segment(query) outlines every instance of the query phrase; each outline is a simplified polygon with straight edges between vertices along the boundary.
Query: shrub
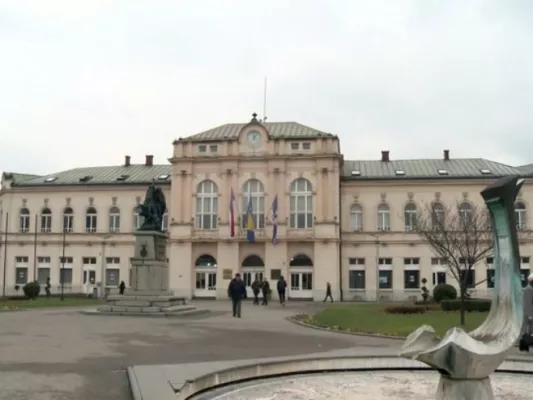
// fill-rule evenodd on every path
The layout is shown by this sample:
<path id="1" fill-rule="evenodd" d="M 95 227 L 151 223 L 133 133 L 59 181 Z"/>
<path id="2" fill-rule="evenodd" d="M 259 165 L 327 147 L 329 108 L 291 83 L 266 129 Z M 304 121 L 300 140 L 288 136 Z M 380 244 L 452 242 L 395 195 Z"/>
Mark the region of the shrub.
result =
<path id="1" fill-rule="evenodd" d="M 418 314 L 425 313 L 426 309 L 425 307 L 407 305 L 403 305 L 401 306 L 395 306 L 387 307 L 385 310 L 386 313 L 397 314 Z"/>
<path id="2" fill-rule="evenodd" d="M 433 297 L 435 301 L 439 303 L 444 300 L 452 300 L 457 299 L 457 290 L 452 285 L 444 284 L 439 284 L 434 288 L 433 293 Z"/>
<path id="3" fill-rule="evenodd" d="M 17 294 L 20 289 L 20 287 L 18 284 L 14 286 L 15 292 L 16 290 Z"/>
<path id="4" fill-rule="evenodd" d="M 488 299 L 471 299 L 465 301 L 465 310 L 469 312 L 488 312 L 490 309 L 492 301 Z M 461 308 L 461 301 L 457 299 L 451 300 L 450 299 L 441 301 L 441 307 L 443 311 L 459 311 Z"/>
<path id="5" fill-rule="evenodd" d="M 421 282 L 422 282 L 423 285 L 421 289 L 421 292 L 424 303 L 425 302 L 428 300 L 429 295 L 429 291 L 426 287 L 427 279 L 425 278 L 423 278 Z"/>
<path id="6" fill-rule="evenodd" d="M 34 282 L 30 282 L 23 286 L 23 291 L 27 298 L 32 299 L 33 299 L 37 298 L 40 292 L 40 285 L 38 281 L 32 281 Z"/>

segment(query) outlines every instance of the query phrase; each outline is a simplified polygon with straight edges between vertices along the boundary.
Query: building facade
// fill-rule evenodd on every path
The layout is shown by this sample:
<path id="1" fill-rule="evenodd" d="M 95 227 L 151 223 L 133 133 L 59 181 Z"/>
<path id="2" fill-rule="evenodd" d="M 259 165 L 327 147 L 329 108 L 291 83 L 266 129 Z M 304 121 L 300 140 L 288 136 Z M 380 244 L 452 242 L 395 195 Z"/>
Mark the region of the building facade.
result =
<path id="1" fill-rule="evenodd" d="M 152 180 L 164 190 L 168 207 L 162 228 L 169 233 L 168 250 L 171 289 L 178 295 L 202 298 L 225 298 L 229 279 L 239 271 L 248 285 L 255 279 L 269 279 L 273 286 L 279 275 L 287 278 L 289 299 L 323 300 L 328 281 L 336 299 L 353 300 L 401 300 L 420 297 L 421 280 L 426 277 L 428 289 L 438 282 L 456 283 L 445 264 L 413 230 L 416 215 L 425 204 L 483 204 L 479 192 L 492 180 L 505 175 L 523 175 L 526 181 L 516 205 L 518 228 L 526 232 L 529 228 L 528 213 L 533 187 L 528 180 L 533 172 L 532 166 L 514 167 L 483 159 L 454 159 L 447 150 L 440 159 L 394 160 L 386 150 L 374 161 L 344 161 L 337 136 L 293 122 L 263 124 L 254 116 L 249 123 L 225 125 L 175 141 L 170 164 L 155 164 L 152 155 L 136 165 L 127 155 L 121 166 L 79 168 L 45 176 L 3 173 L 0 200 L 2 291 L 11 295 L 28 281 L 51 282 L 53 291 L 92 292 L 101 286 L 116 287 L 122 281 L 130 285 L 130 258 L 133 252 L 134 231 L 142 224 L 136 210 Z M 489 295 L 491 287 L 491 257 L 475 266 L 472 280 L 476 282 L 487 280 L 474 288 L 477 296 Z M 530 273 L 533 238 L 523 234 L 521 241 L 522 267 L 525 277 Z M 246 214 L 250 204 L 255 226 L 255 242 L 246 240 Z M 273 242 L 273 202 L 277 197 L 277 240 Z M 235 213 L 236 235 L 230 236 L 230 205 Z"/>

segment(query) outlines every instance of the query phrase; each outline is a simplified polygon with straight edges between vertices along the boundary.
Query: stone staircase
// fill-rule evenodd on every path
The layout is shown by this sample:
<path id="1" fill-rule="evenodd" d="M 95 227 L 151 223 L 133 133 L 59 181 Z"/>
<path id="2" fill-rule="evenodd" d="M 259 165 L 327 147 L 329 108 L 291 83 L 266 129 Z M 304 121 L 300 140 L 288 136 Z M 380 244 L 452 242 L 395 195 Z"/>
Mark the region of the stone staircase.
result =
<path id="1" fill-rule="evenodd" d="M 107 304 L 99 307 L 95 310 L 84 310 L 84 314 L 101 315 L 126 316 L 170 317 L 180 317 L 191 316 L 208 313 L 209 310 L 196 308 L 194 305 L 187 304 L 187 299 L 182 297 L 176 297 L 172 293 L 159 291 L 155 292 L 145 291 L 136 292 L 132 291 L 122 295 L 116 295 L 108 296 L 107 300 Z"/>

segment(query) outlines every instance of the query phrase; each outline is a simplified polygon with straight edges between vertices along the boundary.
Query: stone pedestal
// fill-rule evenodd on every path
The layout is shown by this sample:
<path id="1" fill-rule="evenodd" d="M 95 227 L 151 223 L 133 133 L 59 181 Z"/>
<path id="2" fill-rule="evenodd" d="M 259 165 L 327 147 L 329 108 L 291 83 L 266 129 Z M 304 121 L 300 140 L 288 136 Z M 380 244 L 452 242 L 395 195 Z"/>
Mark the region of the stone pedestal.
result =
<path id="1" fill-rule="evenodd" d="M 168 291 L 169 275 L 166 247 L 167 237 L 164 233 L 139 231 L 135 233 L 136 241 L 134 255 L 131 259 L 131 280 L 130 285 L 133 291 Z"/>

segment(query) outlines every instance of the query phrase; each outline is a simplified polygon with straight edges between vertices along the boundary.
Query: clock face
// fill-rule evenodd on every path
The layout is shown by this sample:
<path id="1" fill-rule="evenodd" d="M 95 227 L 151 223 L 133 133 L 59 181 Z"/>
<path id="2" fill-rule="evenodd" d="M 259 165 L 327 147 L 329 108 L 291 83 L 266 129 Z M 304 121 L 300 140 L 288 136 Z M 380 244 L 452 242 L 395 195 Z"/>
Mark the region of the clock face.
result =
<path id="1" fill-rule="evenodd" d="M 248 133 L 246 137 L 247 142 L 250 147 L 258 147 L 261 141 L 261 134 L 257 131 L 252 131 Z"/>

